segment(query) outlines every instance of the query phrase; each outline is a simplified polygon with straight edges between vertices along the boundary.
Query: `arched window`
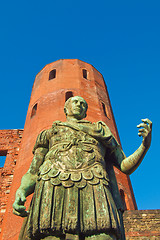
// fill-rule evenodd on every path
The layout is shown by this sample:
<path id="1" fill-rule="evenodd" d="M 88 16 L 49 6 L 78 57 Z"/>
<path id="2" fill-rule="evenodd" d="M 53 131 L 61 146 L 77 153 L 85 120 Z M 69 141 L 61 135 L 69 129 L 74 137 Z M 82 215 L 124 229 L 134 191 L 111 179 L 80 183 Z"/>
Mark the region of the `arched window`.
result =
<path id="1" fill-rule="evenodd" d="M 73 92 L 71 91 L 67 91 L 65 94 L 65 101 L 66 101 L 71 97 L 73 97 Z"/>
<path id="2" fill-rule="evenodd" d="M 36 115 L 37 107 L 37 103 L 33 106 L 31 114 L 31 118 Z"/>
<path id="3" fill-rule="evenodd" d="M 82 69 L 83 74 L 83 78 L 88 79 L 87 76 L 88 78 L 88 73 L 86 69 Z"/>
<path id="4" fill-rule="evenodd" d="M 55 78 L 56 78 L 56 69 L 52 69 L 54 70 L 50 71 L 49 76 L 49 80 L 51 80 Z"/>

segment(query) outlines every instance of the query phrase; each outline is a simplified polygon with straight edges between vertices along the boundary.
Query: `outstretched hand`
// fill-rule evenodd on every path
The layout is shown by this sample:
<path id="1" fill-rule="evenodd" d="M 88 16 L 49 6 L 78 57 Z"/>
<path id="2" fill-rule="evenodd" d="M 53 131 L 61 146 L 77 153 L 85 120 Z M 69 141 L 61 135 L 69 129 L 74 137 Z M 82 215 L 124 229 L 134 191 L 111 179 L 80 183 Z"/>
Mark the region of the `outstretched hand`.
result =
<path id="1" fill-rule="evenodd" d="M 143 137 L 143 139 L 142 143 L 144 146 L 144 147 L 148 149 L 150 147 L 151 141 L 152 124 L 152 123 L 149 119 L 145 118 L 147 119 L 142 119 L 142 122 L 144 123 L 141 123 L 138 125 L 137 126 L 139 129 L 140 127 L 138 135 Z"/>
<path id="2" fill-rule="evenodd" d="M 19 216 L 24 217 L 28 216 L 28 212 L 24 210 L 26 210 L 26 206 L 25 208 L 24 204 L 26 200 L 26 198 L 23 190 L 19 189 L 18 189 L 16 193 L 15 203 L 14 201 L 13 206 L 13 212 L 14 214 Z"/>

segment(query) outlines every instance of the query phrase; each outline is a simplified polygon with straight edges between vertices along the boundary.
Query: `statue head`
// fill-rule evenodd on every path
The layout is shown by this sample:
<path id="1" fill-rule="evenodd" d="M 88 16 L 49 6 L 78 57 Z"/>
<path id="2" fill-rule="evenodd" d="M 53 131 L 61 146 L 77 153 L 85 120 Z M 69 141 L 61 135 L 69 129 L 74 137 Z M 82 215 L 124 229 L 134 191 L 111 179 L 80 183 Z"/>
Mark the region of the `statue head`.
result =
<path id="1" fill-rule="evenodd" d="M 86 117 L 86 114 L 88 106 L 87 102 L 81 97 L 79 96 L 74 96 L 76 97 L 71 97 L 65 102 L 64 111 L 66 115 L 66 117 L 70 117 L 74 118 L 78 120 L 80 120 Z"/>

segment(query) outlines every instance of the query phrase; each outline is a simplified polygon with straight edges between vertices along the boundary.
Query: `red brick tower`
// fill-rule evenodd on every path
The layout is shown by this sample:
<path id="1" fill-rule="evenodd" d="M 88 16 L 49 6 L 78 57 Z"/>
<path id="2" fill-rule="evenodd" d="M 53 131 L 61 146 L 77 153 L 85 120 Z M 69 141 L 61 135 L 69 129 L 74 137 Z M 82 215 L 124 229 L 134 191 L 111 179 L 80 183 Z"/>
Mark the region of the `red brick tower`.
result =
<path id="1" fill-rule="evenodd" d="M 33 157 L 32 150 L 38 134 L 43 130 L 51 127 L 54 120 L 58 120 L 65 121 L 65 115 L 63 110 L 65 101 L 70 97 L 78 95 L 83 97 L 87 101 L 88 105 L 87 120 L 94 122 L 101 120 L 107 124 L 118 141 L 120 142 L 113 114 L 106 86 L 102 75 L 91 65 L 79 60 L 59 60 L 45 66 L 36 76 L 32 91 L 22 139 L 21 146 L 14 174 L 11 190 L 8 201 L 6 214 L 5 215 L 2 228 L 2 240 L 17 240 L 23 219 L 12 214 L 12 205 L 14 201 L 15 192 L 20 184 L 21 177 L 25 174 L 28 169 Z M 118 184 L 120 192 L 124 205 L 127 210 L 134 210 L 137 208 L 129 177 L 115 169 Z M 27 202 L 28 206 L 31 197 Z"/>

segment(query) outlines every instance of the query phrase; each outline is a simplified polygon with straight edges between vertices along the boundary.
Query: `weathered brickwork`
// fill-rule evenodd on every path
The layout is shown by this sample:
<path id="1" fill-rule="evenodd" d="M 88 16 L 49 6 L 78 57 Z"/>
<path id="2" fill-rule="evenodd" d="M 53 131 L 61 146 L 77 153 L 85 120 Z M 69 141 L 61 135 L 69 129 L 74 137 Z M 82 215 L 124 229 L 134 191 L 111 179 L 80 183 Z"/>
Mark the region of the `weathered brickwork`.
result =
<path id="1" fill-rule="evenodd" d="M 124 223 L 126 236 L 126 240 L 160 240 L 160 210 L 128 210 L 130 211 L 125 211 L 124 216 Z"/>
<path id="2" fill-rule="evenodd" d="M 11 183 L 12 185 L 13 176 L 17 158 L 18 157 L 19 149 L 21 141 L 23 130 L 0 130 L 0 156 L 6 156 L 6 158 L 4 166 L 0 168 L 0 233 L 1 231 L 1 227 L 6 209 L 7 204 L 10 191 Z"/>

